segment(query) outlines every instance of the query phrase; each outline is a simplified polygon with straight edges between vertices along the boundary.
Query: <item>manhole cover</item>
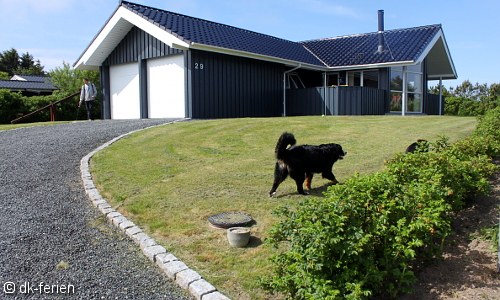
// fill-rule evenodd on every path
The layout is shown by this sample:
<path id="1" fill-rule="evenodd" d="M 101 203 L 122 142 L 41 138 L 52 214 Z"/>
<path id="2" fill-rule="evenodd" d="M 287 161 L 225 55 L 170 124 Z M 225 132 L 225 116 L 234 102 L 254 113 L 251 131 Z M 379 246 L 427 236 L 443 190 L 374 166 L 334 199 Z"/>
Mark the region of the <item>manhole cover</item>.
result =
<path id="1" fill-rule="evenodd" d="M 209 217 L 208 220 L 211 225 L 218 228 L 222 228 L 226 229 L 231 227 L 244 226 L 251 222 L 253 220 L 251 216 L 241 213 L 221 213 Z"/>

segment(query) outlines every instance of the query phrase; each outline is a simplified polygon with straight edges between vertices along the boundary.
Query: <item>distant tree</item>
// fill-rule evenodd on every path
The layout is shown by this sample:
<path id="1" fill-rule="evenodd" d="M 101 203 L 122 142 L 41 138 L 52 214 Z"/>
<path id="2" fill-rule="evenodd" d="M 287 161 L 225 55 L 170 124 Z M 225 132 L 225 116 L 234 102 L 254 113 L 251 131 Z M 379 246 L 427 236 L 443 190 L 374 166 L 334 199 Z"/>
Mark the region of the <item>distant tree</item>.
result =
<path id="1" fill-rule="evenodd" d="M 429 89 L 429 93 L 434 94 L 440 95 L 439 94 L 439 84 L 435 86 L 431 86 Z M 441 85 L 442 89 L 442 95 L 446 97 L 448 96 L 452 96 L 452 95 L 445 86 Z"/>
<path id="2" fill-rule="evenodd" d="M 454 96 L 466 98 L 474 100 L 480 100 L 481 96 L 487 95 L 489 89 L 487 84 L 483 84 L 481 85 L 477 82 L 474 86 L 469 80 L 465 80 L 462 84 L 454 88 L 450 88 L 450 91 Z"/>
<path id="3" fill-rule="evenodd" d="M 12 49 L 4 51 L 5 52 L 0 53 L 0 71 L 5 72 L 6 72 L 11 76 L 15 75 L 14 74 L 14 70 L 16 70 L 19 66 L 19 62 L 20 58 L 18 52 L 13 47 Z"/>
<path id="4" fill-rule="evenodd" d="M 99 83 L 99 71 L 81 70 L 76 70 L 71 67 L 70 64 L 63 61 L 63 67 L 57 67 L 50 72 L 49 73 L 51 83 L 59 88 L 62 92 L 66 92 L 70 94 L 78 91 L 82 87 L 84 78 L 88 78 L 90 82 L 95 84 L 98 91 L 100 86 Z"/>
<path id="5" fill-rule="evenodd" d="M 45 74 L 44 70 L 43 72 L 44 66 L 41 65 L 40 60 L 34 60 L 33 56 L 26 52 L 25 54 L 21 55 L 20 59 L 20 63 L 18 69 L 14 71 L 16 72 L 14 73 L 29 75 L 45 75 Z"/>
<path id="6" fill-rule="evenodd" d="M 481 84 L 477 83 L 474 85 L 469 80 L 465 80 L 463 83 L 455 87 L 450 87 L 448 92 L 443 86 L 443 95 L 446 96 L 445 103 L 445 114 L 450 115 L 460 115 L 465 116 L 482 115 L 486 112 L 500 106 L 500 84 L 493 84 L 489 87 L 488 84 Z M 430 93 L 439 94 L 439 85 L 428 88 Z"/>
<path id="7" fill-rule="evenodd" d="M 12 48 L 1 53 L 0 54 L 0 71 L 5 72 L 12 76 L 17 73 L 19 74 L 34 75 L 45 75 L 44 66 L 42 66 L 39 60 L 35 61 L 32 55 L 27 52 L 19 56 L 17 49 Z"/>
<path id="8" fill-rule="evenodd" d="M 90 82 L 94 84 L 97 90 L 100 91 L 100 76 L 98 71 L 82 70 L 74 70 L 68 63 L 64 62 L 62 67 L 57 67 L 50 72 L 49 73 L 49 79 L 52 85 L 56 86 L 61 90 L 54 93 L 62 93 L 66 95 L 72 94 L 79 91 L 83 85 L 83 79 L 88 78 Z M 76 109 L 79 97 L 75 97 L 75 102 L 69 101 L 60 104 L 61 110 L 67 112 L 72 112 Z M 94 103 L 94 117 L 95 115 L 98 119 L 100 115 L 100 102 L 99 100 L 100 96 L 99 92 Z M 80 116 L 86 115 L 84 113 Z"/>
<path id="9" fill-rule="evenodd" d="M 3 80 L 7 80 L 11 78 L 11 76 L 6 72 L 0 71 L 0 79 Z"/>

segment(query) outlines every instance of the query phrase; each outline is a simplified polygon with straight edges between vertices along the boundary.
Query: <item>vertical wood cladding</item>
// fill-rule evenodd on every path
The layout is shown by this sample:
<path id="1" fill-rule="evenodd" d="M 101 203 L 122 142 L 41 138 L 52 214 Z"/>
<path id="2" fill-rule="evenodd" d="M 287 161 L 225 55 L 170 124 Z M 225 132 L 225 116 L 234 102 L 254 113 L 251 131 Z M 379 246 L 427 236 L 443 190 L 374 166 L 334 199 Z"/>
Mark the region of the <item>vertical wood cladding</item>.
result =
<path id="1" fill-rule="evenodd" d="M 107 66 L 131 62 L 135 62 L 141 59 L 145 59 L 158 57 L 181 53 L 184 50 L 174 49 L 137 27 L 133 27 L 103 63 L 103 65 Z"/>
<path id="2" fill-rule="evenodd" d="M 191 75 L 192 97 L 192 118 L 228 118 L 251 117 L 272 117 L 281 116 L 282 112 L 283 86 L 283 74 L 285 70 L 283 65 L 245 58 L 209 52 L 190 50 L 188 65 Z"/>

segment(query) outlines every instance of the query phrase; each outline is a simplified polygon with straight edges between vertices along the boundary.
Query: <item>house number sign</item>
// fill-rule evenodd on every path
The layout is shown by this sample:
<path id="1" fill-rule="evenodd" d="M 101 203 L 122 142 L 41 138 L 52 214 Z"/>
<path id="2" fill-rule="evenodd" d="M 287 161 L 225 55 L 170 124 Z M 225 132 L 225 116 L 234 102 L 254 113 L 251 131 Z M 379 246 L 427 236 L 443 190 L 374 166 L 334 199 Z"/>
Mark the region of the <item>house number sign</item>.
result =
<path id="1" fill-rule="evenodd" d="M 194 66 L 195 64 L 195 69 L 200 69 L 200 70 L 204 69 L 204 64 L 202 63 L 195 63 Z"/>

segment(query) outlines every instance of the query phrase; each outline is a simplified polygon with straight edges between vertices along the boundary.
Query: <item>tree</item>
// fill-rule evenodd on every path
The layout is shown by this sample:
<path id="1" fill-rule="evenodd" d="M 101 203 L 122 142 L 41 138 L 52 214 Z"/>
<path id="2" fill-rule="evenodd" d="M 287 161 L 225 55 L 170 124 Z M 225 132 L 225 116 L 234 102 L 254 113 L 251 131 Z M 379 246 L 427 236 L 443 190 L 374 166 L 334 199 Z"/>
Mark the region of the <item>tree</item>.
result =
<path id="1" fill-rule="evenodd" d="M 12 48 L 1 53 L 0 54 L 0 71 L 5 72 L 12 76 L 17 73 L 19 74 L 34 75 L 45 75 L 44 66 L 42 66 L 39 60 L 35 61 L 32 55 L 27 52 L 20 56 L 16 49 Z"/>
<path id="2" fill-rule="evenodd" d="M 439 84 L 435 85 L 437 86 L 431 86 L 429 89 L 429 93 L 439 95 Z M 441 88 L 442 96 L 447 97 L 452 95 L 445 86 L 441 85 Z"/>
<path id="3" fill-rule="evenodd" d="M 90 82 L 94 84 L 97 90 L 100 91 L 100 76 L 98 71 L 82 70 L 75 70 L 67 63 L 63 61 L 63 67 L 57 67 L 50 72 L 49 73 L 49 79 L 52 85 L 56 86 L 61 90 L 54 93 L 63 93 L 67 95 L 72 94 L 79 91 L 82 87 L 84 78 L 88 78 Z M 76 102 L 67 102 L 69 101 L 60 104 L 61 110 L 66 111 L 73 111 L 77 106 Z M 100 108 L 99 93 L 94 102 L 94 117 L 95 115 L 98 119 L 100 115 Z"/>
<path id="4" fill-rule="evenodd" d="M 79 91 L 83 84 L 83 79 L 88 78 L 90 82 L 94 83 L 98 91 L 100 86 L 99 84 L 100 80 L 98 71 L 82 70 L 76 70 L 72 68 L 69 64 L 63 61 L 63 67 L 57 67 L 50 72 L 49 71 L 50 80 L 51 84 L 58 87 L 62 92 L 66 92 L 70 94 Z"/>
<path id="5" fill-rule="evenodd" d="M 474 100 L 480 100 L 481 96 L 487 95 L 489 89 L 487 84 L 483 84 L 481 85 L 477 82 L 474 86 L 469 80 L 465 80 L 463 83 L 455 88 L 450 88 L 450 91 L 454 96 L 466 98 Z"/>
<path id="6" fill-rule="evenodd" d="M 20 63 L 18 69 L 14 72 L 16 73 L 28 75 L 43 75 L 45 74 L 44 70 L 43 72 L 44 66 L 41 65 L 40 60 L 34 60 L 33 56 L 27 52 L 21 56 L 20 59 Z"/>
<path id="7" fill-rule="evenodd" d="M 6 72 L 11 76 L 15 75 L 14 74 L 14 70 L 16 70 L 19 66 L 19 60 L 20 58 L 17 51 L 13 47 L 12 49 L 4 51 L 4 52 L 0 54 L 0 71 Z"/>

